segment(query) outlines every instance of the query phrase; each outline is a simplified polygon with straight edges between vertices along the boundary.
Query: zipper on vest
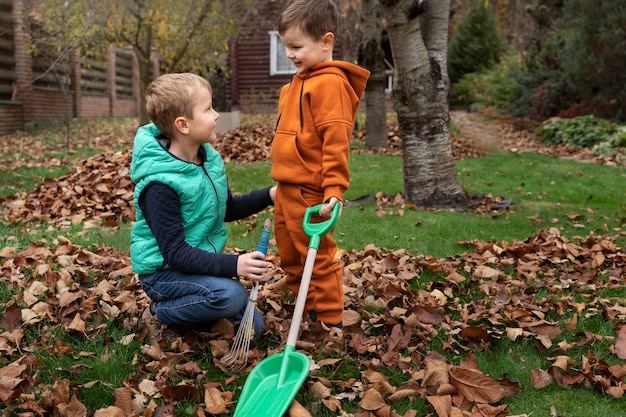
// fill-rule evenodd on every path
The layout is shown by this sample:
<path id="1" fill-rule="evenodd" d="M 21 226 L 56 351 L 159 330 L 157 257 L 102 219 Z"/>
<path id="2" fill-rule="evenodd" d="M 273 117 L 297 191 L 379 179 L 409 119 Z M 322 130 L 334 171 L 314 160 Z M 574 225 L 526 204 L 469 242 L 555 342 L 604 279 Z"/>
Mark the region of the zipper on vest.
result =
<path id="1" fill-rule="evenodd" d="M 211 177 L 203 163 L 201 166 L 201 168 L 206 177 L 210 183 L 214 191 L 215 197 L 216 197 L 217 207 L 219 207 L 220 200 L 219 195 L 217 191 L 217 189 Z M 209 240 L 208 235 L 206 240 L 208 244 L 210 244 L 213 249 L 213 253 L 217 253 L 217 250 L 214 244 Z"/>

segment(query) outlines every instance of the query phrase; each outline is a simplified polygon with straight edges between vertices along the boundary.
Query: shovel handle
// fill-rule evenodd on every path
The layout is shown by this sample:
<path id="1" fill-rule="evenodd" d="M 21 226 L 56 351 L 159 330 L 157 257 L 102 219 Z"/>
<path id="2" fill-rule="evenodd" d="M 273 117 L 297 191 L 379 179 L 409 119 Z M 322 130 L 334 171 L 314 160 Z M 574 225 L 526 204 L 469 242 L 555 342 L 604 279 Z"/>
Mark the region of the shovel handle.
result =
<path id="1" fill-rule="evenodd" d="M 311 238 L 308 247 L 317 249 L 319 246 L 321 238 L 329 232 L 335 226 L 340 214 L 342 204 L 338 201 L 333 207 L 330 219 L 317 223 L 311 223 L 311 216 L 318 214 L 325 204 L 321 204 L 311 207 L 306 208 L 303 220 L 303 228 L 305 232 Z"/>
<path id="2" fill-rule="evenodd" d="M 321 237 L 327 234 L 334 226 L 338 220 L 341 208 L 341 203 L 335 203 L 330 219 L 319 223 L 311 223 L 311 217 L 319 212 L 324 205 L 322 204 L 312 207 L 306 208 L 303 220 L 303 225 L 304 231 L 311 237 L 307 255 L 293 313 L 292 322 L 290 327 L 286 344 L 294 347 L 297 340 L 303 315 L 315 260 Z"/>

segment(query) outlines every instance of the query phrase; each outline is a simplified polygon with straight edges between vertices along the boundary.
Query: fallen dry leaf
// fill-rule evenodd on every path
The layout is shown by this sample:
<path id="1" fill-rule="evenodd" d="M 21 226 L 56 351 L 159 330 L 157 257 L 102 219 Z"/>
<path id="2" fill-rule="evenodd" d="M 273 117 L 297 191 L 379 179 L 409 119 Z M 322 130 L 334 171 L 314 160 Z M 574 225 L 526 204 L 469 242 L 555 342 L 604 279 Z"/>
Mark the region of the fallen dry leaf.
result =
<path id="1" fill-rule="evenodd" d="M 478 403 L 494 403 L 500 401 L 506 394 L 504 390 L 497 380 L 476 370 L 468 369 L 457 367 L 450 367 L 450 382 L 457 390 L 461 394 L 470 401 Z"/>

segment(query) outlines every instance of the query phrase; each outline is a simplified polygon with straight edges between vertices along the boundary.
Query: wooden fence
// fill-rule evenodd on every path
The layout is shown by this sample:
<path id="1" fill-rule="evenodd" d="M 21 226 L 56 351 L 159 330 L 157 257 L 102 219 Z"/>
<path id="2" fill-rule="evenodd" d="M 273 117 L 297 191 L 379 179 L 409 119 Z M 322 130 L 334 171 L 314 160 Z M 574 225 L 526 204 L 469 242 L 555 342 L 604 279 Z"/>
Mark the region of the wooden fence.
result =
<path id="1" fill-rule="evenodd" d="M 46 71 L 51 67 L 44 57 L 33 56 L 25 52 L 25 38 L 20 23 L 24 0 L 0 0 L 0 135 L 41 122 L 63 119 L 68 115 L 73 118 L 88 118 L 134 116 L 139 115 L 140 95 L 138 66 L 132 50 L 117 48 L 111 44 L 103 56 L 92 58 L 82 57 L 79 51 L 74 51 L 67 61 L 59 64 L 56 71 Z"/>

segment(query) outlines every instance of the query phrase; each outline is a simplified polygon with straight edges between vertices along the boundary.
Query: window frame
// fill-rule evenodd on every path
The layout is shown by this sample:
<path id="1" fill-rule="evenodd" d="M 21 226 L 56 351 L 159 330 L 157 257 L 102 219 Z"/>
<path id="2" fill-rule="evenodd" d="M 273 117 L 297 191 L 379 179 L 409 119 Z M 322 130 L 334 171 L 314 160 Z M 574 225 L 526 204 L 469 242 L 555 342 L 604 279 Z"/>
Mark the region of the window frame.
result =
<path id="1" fill-rule="evenodd" d="M 285 49 L 281 41 L 279 36 L 278 31 L 269 31 L 268 33 L 270 36 L 270 76 L 283 75 L 292 75 L 296 73 L 296 69 L 291 62 L 284 53 Z M 282 58 L 278 55 L 282 55 L 284 62 L 289 62 L 289 69 L 279 69 L 279 59 Z"/>

